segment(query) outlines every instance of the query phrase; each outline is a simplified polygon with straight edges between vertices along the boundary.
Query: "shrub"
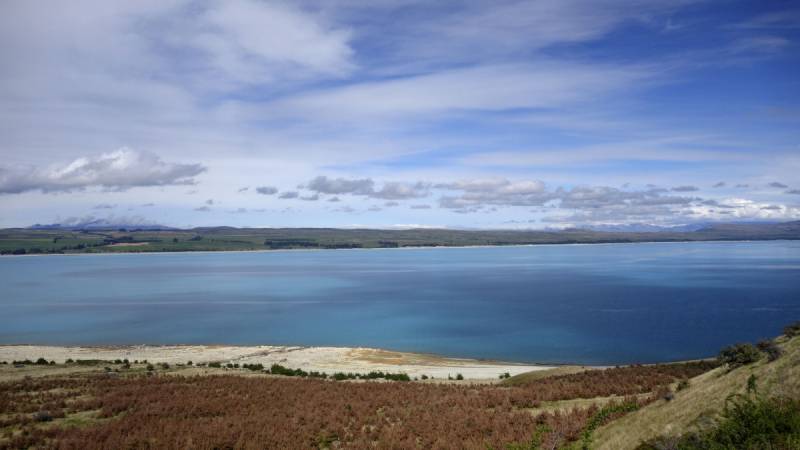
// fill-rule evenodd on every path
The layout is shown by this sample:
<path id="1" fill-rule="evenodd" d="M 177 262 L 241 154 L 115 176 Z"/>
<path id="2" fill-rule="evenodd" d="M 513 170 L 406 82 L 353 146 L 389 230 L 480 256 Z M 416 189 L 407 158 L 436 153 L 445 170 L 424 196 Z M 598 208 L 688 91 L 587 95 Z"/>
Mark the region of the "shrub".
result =
<path id="1" fill-rule="evenodd" d="M 76 360 L 76 364 L 83 366 L 98 365 L 104 362 L 105 361 L 99 360 Z"/>
<path id="2" fill-rule="evenodd" d="M 34 363 L 37 365 L 48 365 L 49 363 L 46 359 L 42 358 L 38 358 L 36 362 Z"/>
<path id="3" fill-rule="evenodd" d="M 756 347 L 749 343 L 743 343 L 739 342 L 735 346 L 731 345 L 719 350 L 718 361 L 722 364 L 727 364 L 729 370 L 733 370 L 741 366 L 750 364 L 756 362 L 761 358 L 761 354 Z"/>
<path id="4" fill-rule="evenodd" d="M 39 411 L 39 412 L 35 414 L 35 417 L 36 421 L 41 422 L 49 422 L 53 420 L 53 415 L 48 411 Z"/>
<path id="5" fill-rule="evenodd" d="M 229 368 L 233 368 L 233 364 L 231 363 L 227 363 L 226 367 Z"/>
<path id="6" fill-rule="evenodd" d="M 29 359 L 25 359 L 27 360 L 22 360 L 20 361 L 14 360 L 12 364 L 16 365 L 20 364 L 31 365 L 35 363 Z"/>
<path id="7" fill-rule="evenodd" d="M 193 364 L 193 363 L 192 361 L 188 361 L 187 365 L 190 366 L 194 365 Z"/>
<path id="8" fill-rule="evenodd" d="M 122 360 L 118 359 L 116 359 L 115 361 L 114 359 L 114 364 L 121 364 L 123 363 Z"/>
<path id="9" fill-rule="evenodd" d="M 510 374 L 511 373 L 507 372 L 499 375 L 499 379 L 505 379 L 510 378 Z"/>
<path id="10" fill-rule="evenodd" d="M 208 367 L 213 368 L 221 368 L 221 363 L 217 362 L 210 362 L 212 363 L 208 363 Z"/>
<path id="11" fill-rule="evenodd" d="M 150 364 L 148 364 L 146 368 L 146 369 L 148 372 L 152 372 L 154 370 L 154 366 Z"/>
<path id="12" fill-rule="evenodd" d="M 462 374 L 458 373 L 456 377 L 456 380 L 464 380 L 464 378 Z"/>
<path id="13" fill-rule="evenodd" d="M 128 359 L 126 358 L 124 359 L 123 359 L 122 363 L 125 364 L 130 364 Z"/>
<path id="14" fill-rule="evenodd" d="M 682 379 L 678 384 L 676 389 L 677 391 L 681 391 L 689 387 L 690 387 L 691 383 L 689 379 Z"/>
<path id="15" fill-rule="evenodd" d="M 68 359 L 67 359 L 65 363 L 73 363 L 74 361 L 74 360 L 70 358 Z"/>
<path id="16" fill-rule="evenodd" d="M 162 362 L 164 363 L 160 363 L 160 366 L 163 368 L 161 369 L 165 369 L 165 370 L 170 368 L 170 365 L 168 363 Z"/>
<path id="17" fill-rule="evenodd" d="M 428 379 L 428 376 L 424 374 L 422 374 L 421 377 L 422 380 L 424 380 Z"/>
<path id="18" fill-rule="evenodd" d="M 783 334 L 789 337 L 792 337 L 800 335 L 800 321 L 799 321 L 792 324 L 786 326 L 783 330 Z"/>
<path id="19" fill-rule="evenodd" d="M 769 363 L 778 359 L 782 356 L 784 352 L 781 348 L 777 346 L 774 339 L 770 338 L 765 339 L 761 339 L 757 341 L 756 346 L 759 350 L 767 355 Z"/>
<path id="20" fill-rule="evenodd" d="M 786 449 L 795 448 L 800 439 L 800 402 L 790 398 L 778 398 L 764 399 L 736 394 L 728 397 L 716 425 L 708 428 L 699 428 L 695 431 L 680 437 L 662 437 L 639 445 L 636 450 L 653 450 L 667 448 L 686 450 L 717 449 Z"/>

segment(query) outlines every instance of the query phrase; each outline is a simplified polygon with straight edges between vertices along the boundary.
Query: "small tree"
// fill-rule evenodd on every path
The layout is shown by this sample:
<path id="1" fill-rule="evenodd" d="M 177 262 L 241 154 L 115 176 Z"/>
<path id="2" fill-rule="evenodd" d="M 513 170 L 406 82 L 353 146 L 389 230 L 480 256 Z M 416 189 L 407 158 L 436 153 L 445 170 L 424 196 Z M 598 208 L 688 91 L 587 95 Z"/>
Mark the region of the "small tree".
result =
<path id="1" fill-rule="evenodd" d="M 770 338 L 765 339 L 761 339 L 756 343 L 756 347 L 762 352 L 766 354 L 770 363 L 778 359 L 782 356 L 784 352 L 781 348 L 777 346 L 774 339 Z"/>
<path id="2" fill-rule="evenodd" d="M 733 370 L 741 366 L 750 364 L 756 362 L 761 358 L 761 354 L 756 347 L 749 343 L 743 343 L 739 342 L 735 346 L 731 345 L 719 350 L 718 361 L 722 364 L 727 364 L 729 370 Z"/>
<path id="3" fill-rule="evenodd" d="M 782 333 L 788 337 L 792 337 L 800 335 L 800 321 L 799 321 L 792 324 L 785 326 Z"/>

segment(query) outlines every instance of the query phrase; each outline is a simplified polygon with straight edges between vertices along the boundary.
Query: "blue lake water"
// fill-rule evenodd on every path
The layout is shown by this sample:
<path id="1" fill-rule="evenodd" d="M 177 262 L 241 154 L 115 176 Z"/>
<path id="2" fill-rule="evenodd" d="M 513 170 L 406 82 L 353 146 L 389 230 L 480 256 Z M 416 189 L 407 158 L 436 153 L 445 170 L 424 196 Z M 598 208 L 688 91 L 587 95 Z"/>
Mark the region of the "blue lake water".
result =
<path id="1" fill-rule="evenodd" d="M 800 242 L 744 242 L 736 243 L 700 243 L 374 250 L 49 256 L 0 258 L 0 342 L 71 345 L 154 344 L 196 344 L 356 346 L 522 362 L 601 364 L 651 363 L 714 356 L 719 348 L 729 343 L 778 336 L 783 325 L 800 320 Z"/>

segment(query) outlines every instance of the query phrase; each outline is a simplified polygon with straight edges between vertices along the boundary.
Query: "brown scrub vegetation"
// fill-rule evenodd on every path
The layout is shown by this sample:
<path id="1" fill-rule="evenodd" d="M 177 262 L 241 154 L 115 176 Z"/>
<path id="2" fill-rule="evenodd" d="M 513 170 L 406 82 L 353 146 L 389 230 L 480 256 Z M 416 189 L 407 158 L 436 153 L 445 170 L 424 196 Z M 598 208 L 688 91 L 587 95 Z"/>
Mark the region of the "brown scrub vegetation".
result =
<path id="1" fill-rule="evenodd" d="M 620 403 L 643 405 L 656 401 L 676 379 L 692 377 L 714 367 L 713 363 L 689 363 L 685 364 L 623 367 L 546 378 L 510 387 L 493 385 L 438 384 L 381 381 L 345 382 L 307 378 L 218 376 L 126 376 L 115 378 L 99 375 L 79 375 L 0 383 L 0 449 L 36 448 L 71 449 L 153 449 L 188 448 L 197 449 L 254 448 L 299 449 L 305 448 L 396 449 L 504 449 L 508 443 L 528 443 L 537 436 L 543 448 L 554 448 L 577 441 L 599 409 L 596 405 L 564 411 L 529 411 L 545 401 L 617 396 Z M 69 419 L 91 412 L 94 419 L 77 424 Z M 38 422 L 42 411 L 53 416 L 54 421 Z M 626 413 L 622 411 L 605 418 L 605 422 Z"/>

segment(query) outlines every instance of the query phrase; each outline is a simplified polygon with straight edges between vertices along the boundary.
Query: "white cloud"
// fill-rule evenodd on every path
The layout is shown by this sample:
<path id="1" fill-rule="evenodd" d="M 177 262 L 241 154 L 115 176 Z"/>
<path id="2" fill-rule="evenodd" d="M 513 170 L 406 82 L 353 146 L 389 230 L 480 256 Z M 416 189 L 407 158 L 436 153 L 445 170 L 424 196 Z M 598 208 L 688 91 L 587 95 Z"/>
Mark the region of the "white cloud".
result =
<path id="1" fill-rule="evenodd" d="M 547 192 L 545 184 L 538 180 L 523 180 L 513 184 L 508 180 L 500 178 L 481 178 L 469 180 L 460 180 L 456 182 L 444 185 L 440 185 L 452 190 L 465 190 L 465 194 L 458 196 L 442 196 L 439 200 L 440 206 L 444 208 L 456 209 L 456 212 L 476 212 L 475 207 L 486 205 L 533 206 L 540 206 L 552 200 L 559 198 L 559 194 Z"/>
<path id="2" fill-rule="evenodd" d="M 625 88 L 629 89 L 637 83 L 650 79 L 656 74 L 653 70 L 643 67 L 590 66 L 571 63 L 541 62 L 534 64 L 523 64 L 482 66 L 438 71 L 434 73 L 376 82 L 366 82 L 344 87 L 311 92 L 273 103 L 265 110 L 265 114 L 286 117 L 323 119 L 338 121 L 355 120 L 359 121 L 402 116 L 473 110 L 495 111 L 519 108 L 554 108 L 582 102 Z"/>
<path id="3" fill-rule="evenodd" d="M 134 151 L 127 148 L 122 148 L 116 151 L 95 156 L 79 158 L 67 164 L 57 164 L 45 167 L 30 166 L 9 168 L 0 166 L 0 194 L 14 194 L 36 190 L 44 192 L 66 192 L 93 187 L 100 187 L 107 190 L 123 191 L 135 187 L 179 185 L 188 185 L 195 184 L 193 177 L 205 172 L 207 168 L 200 164 L 167 163 L 161 160 L 159 156 L 151 153 Z"/>
<path id="4" fill-rule="evenodd" d="M 370 179 L 346 179 L 342 178 L 334 179 L 329 179 L 325 176 L 318 176 L 307 183 L 304 187 L 310 190 L 325 194 L 349 194 L 368 195 L 373 192 L 374 182 Z"/>

